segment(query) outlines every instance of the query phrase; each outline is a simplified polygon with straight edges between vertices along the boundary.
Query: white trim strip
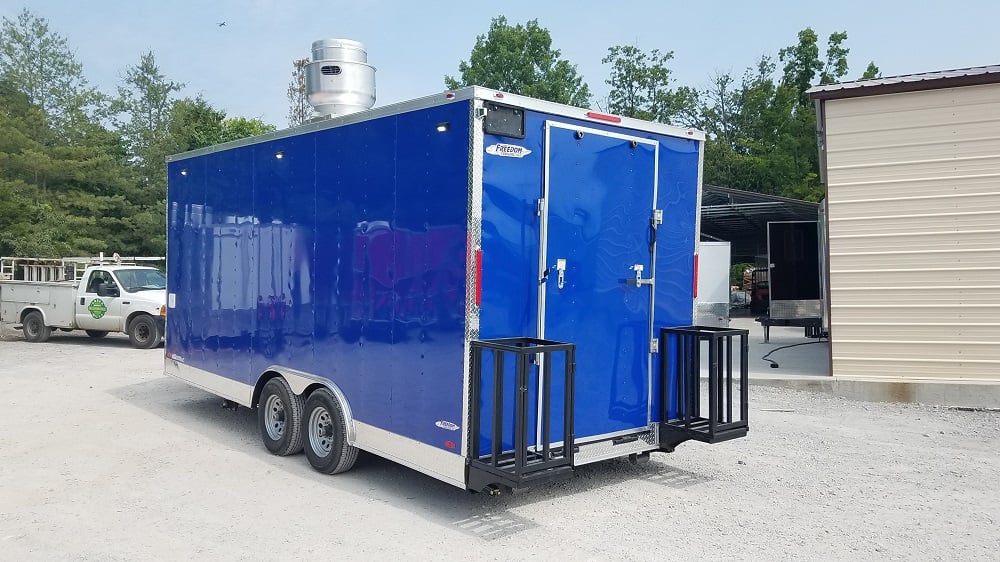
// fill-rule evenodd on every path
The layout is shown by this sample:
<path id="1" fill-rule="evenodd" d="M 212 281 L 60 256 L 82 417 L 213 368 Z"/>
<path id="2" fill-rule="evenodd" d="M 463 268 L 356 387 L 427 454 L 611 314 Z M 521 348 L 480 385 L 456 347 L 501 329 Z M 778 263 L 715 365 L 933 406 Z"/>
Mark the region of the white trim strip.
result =
<path id="1" fill-rule="evenodd" d="M 174 377 L 203 390 L 230 400 L 247 407 L 251 407 L 254 387 L 222 376 L 214 373 L 193 367 L 180 362 L 170 357 L 164 357 L 164 374 Z"/>
<path id="2" fill-rule="evenodd" d="M 934 363 L 957 364 L 969 363 L 976 364 L 996 364 L 1000 365 L 1000 359 L 996 360 L 991 359 L 937 358 L 920 357 L 918 358 L 897 358 L 850 356 L 840 356 L 836 355 L 832 357 L 835 361 L 842 360 L 872 362 L 903 363 Z"/>
<path id="3" fill-rule="evenodd" d="M 422 473 L 465 490 L 465 459 L 458 452 L 452 453 L 355 420 L 357 447 L 398 463 Z"/>

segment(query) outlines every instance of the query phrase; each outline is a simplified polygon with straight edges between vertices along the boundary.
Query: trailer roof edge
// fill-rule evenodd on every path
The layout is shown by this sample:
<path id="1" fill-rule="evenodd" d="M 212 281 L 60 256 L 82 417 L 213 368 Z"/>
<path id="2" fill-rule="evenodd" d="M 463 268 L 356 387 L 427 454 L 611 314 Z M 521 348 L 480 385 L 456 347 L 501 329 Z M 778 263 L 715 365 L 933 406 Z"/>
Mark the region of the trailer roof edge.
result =
<path id="1" fill-rule="evenodd" d="M 603 124 L 611 123 L 630 129 L 701 141 L 705 141 L 705 133 L 699 130 L 594 112 L 593 110 L 511 94 L 478 86 L 471 86 L 460 89 L 444 91 L 430 95 L 346 115 L 326 118 L 259 136 L 249 137 L 167 156 L 166 161 L 173 162 L 217 152 L 295 136 L 303 133 L 329 129 L 441 105 L 452 102 L 474 99 L 489 100 L 546 113 Z"/>

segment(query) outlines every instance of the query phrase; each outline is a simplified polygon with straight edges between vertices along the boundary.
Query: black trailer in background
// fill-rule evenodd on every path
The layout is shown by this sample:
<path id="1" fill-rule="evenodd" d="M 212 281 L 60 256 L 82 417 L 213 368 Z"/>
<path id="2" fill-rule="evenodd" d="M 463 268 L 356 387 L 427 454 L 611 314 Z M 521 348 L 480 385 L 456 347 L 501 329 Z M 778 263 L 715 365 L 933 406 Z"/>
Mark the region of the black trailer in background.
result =
<path id="1" fill-rule="evenodd" d="M 820 225 L 818 221 L 804 221 L 768 222 L 768 287 L 769 305 L 765 314 L 757 318 L 764 328 L 766 342 L 769 338 L 769 327 L 774 326 L 800 326 L 804 328 L 806 337 L 822 337 L 823 299 L 821 283 L 822 272 L 822 262 L 820 254 Z"/>

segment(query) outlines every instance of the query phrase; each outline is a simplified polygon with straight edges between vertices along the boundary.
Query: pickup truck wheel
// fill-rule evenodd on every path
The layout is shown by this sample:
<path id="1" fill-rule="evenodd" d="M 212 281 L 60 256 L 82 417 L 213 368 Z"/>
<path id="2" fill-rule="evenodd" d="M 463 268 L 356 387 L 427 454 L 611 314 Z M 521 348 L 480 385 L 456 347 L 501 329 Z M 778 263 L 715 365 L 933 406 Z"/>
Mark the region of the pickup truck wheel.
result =
<path id="1" fill-rule="evenodd" d="M 157 326 L 151 316 L 143 314 L 135 317 L 128 325 L 128 335 L 132 346 L 141 349 L 148 349 L 156 346 L 159 342 L 160 337 Z"/>
<path id="2" fill-rule="evenodd" d="M 25 339 L 30 342 L 44 342 L 51 336 L 51 328 L 45 325 L 42 315 L 37 311 L 32 311 L 25 316 L 22 325 L 22 327 Z"/>
<path id="3" fill-rule="evenodd" d="M 86 330 L 86 333 L 89 337 L 97 339 L 98 338 L 102 338 L 108 335 L 109 332 L 105 331 L 93 330 Z"/>
<path id="4" fill-rule="evenodd" d="M 359 450 L 346 442 L 346 422 L 340 404 L 327 389 L 320 389 L 313 392 L 306 401 L 303 419 L 303 435 L 306 442 L 304 448 L 307 459 L 314 469 L 324 474 L 335 474 L 347 471 L 355 465 Z"/>
<path id="5" fill-rule="evenodd" d="M 263 387 L 257 407 L 259 432 L 265 446 L 273 455 L 286 456 L 302 451 L 302 421 L 303 401 L 301 397 L 293 393 L 287 382 L 281 377 L 270 379 Z"/>

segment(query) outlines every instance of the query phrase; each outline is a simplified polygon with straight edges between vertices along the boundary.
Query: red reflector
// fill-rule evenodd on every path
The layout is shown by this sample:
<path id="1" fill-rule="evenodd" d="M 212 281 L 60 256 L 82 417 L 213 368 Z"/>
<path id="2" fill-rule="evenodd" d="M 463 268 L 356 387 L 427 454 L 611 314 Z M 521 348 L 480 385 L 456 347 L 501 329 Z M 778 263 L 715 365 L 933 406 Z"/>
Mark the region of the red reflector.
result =
<path id="1" fill-rule="evenodd" d="M 449 440 L 444 443 L 447 448 L 451 449 L 455 449 L 457 445 L 456 444 L 455 442 Z"/>
<path id="2" fill-rule="evenodd" d="M 447 92 L 445 95 L 446 99 L 451 99 L 455 98 L 455 94 L 451 92 Z"/>
<path id="3" fill-rule="evenodd" d="M 699 266 L 699 258 L 698 254 L 694 254 L 694 273 L 693 277 L 694 281 L 693 285 L 693 298 L 697 298 L 698 294 L 698 288 Z"/>
<path id="4" fill-rule="evenodd" d="M 481 306 L 482 292 L 482 249 L 477 249 L 475 254 L 476 270 L 476 287 L 475 302 L 477 306 Z"/>
<path id="5" fill-rule="evenodd" d="M 496 98 L 500 99 L 504 98 L 504 94 L 500 92 L 497 92 L 494 94 Z"/>
<path id="6" fill-rule="evenodd" d="M 621 123 L 621 118 L 617 116 L 600 113 L 591 111 L 586 113 L 586 116 L 590 118 L 600 120 L 617 123 Z"/>

